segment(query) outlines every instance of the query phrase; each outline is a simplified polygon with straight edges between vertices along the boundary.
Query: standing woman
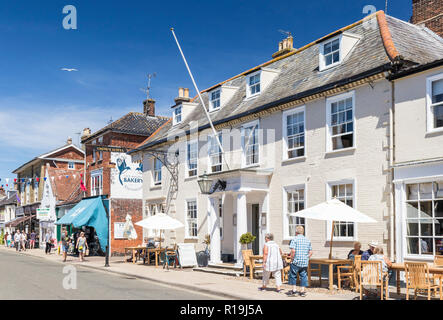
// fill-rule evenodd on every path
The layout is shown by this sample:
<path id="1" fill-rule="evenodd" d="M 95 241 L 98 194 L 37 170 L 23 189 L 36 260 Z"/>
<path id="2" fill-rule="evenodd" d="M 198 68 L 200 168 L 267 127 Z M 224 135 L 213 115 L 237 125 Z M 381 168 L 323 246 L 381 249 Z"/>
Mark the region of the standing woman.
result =
<path id="1" fill-rule="evenodd" d="M 271 273 L 273 274 L 276 282 L 277 292 L 282 292 L 281 285 L 281 271 L 283 268 L 282 253 L 280 248 L 277 243 L 273 241 L 274 237 L 272 233 L 267 233 L 265 236 L 265 244 L 263 250 L 263 282 L 262 287 L 258 290 L 264 290 L 268 284 Z"/>
<path id="2" fill-rule="evenodd" d="M 12 238 L 11 233 L 8 233 L 7 236 L 7 246 L 8 248 L 12 247 L 12 240 L 11 242 Z"/>
<path id="3" fill-rule="evenodd" d="M 88 246 L 84 232 L 81 232 L 80 235 L 77 240 L 76 247 L 78 249 L 80 261 L 82 262 L 84 261 L 84 257 L 86 250 L 88 247 Z"/>
<path id="4" fill-rule="evenodd" d="M 8 233 L 7 231 L 4 236 L 4 244 L 6 247 L 10 247 L 9 246 L 7 239 L 9 234 Z"/>

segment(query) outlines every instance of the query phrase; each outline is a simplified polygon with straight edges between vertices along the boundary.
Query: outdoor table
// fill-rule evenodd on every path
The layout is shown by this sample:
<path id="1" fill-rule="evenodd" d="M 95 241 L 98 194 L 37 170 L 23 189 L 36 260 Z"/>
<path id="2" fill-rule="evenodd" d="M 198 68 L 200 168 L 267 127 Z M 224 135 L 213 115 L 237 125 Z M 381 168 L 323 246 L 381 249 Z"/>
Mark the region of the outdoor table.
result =
<path id="1" fill-rule="evenodd" d="M 150 253 L 155 253 L 155 264 L 156 268 L 158 266 L 158 262 L 160 253 L 165 251 L 167 249 L 165 248 L 147 248 L 146 251 L 146 255 L 148 260 L 148 264 L 150 264 Z"/>
<path id="2" fill-rule="evenodd" d="M 134 263 L 136 263 L 137 252 L 139 257 L 144 254 L 144 250 L 146 250 L 146 247 L 126 247 L 125 250 L 125 256 L 128 251 L 132 252 L 132 263 L 136 264 Z"/>
<path id="3" fill-rule="evenodd" d="M 333 290 L 333 278 L 334 280 L 333 269 L 334 265 L 341 265 L 352 264 L 353 262 L 352 260 L 346 259 L 333 259 L 323 258 L 325 259 L 319 258 L 312 258 L 309 260 L 308 273 L 308 284 L 310 287 L 311 281 L 311 264 L 326 265 L 328 266 L 329 270 L 329 290 Z M 320 276 L 321 278 L 321 273 Z"/>
<path id="4" fill-rule="evenodd" d="M 261 260 L 263 259 L 263 255 L 251 255 L 249 256 L 250 262 L 250 279 L 253 279 L 255 265 L 255 261 Z"/>
<path id="5" fill-rule="evenodd" d="M 397 294 L 400 294 L 401 284 L 400 277 L 400 273 L 401 271 L 405 271 L 405 264 L 403 263 L 392 263 L 392 265 L 390 268 L 390 270 L 396 271 L 396 280 Z M 432 263 L 428 263 L 429 267 L 429 273 L 436 275 L 438 275 L 439 278 L 440 276 L 440 282 L 439 280 L 440 286 L 440 291 L 442 290 L 443 272 L 443 266 L 436 266 L 436 265 Z"/>

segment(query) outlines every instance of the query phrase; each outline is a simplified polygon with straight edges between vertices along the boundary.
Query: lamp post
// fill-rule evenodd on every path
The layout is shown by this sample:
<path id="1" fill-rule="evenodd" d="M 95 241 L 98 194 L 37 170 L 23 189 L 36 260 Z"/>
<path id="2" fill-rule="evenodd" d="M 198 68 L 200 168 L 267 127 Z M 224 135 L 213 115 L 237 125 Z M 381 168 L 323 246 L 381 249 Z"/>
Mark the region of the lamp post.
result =
<path id="1" fill-rule="evenodd" d="M 206 175 L 206 171 L 201 178 L 197 180 L 201 193 L 204 194 L 208 195 L 211 194 L 211 189 L 213 180 L 209 178 L 207 174 Z"/>

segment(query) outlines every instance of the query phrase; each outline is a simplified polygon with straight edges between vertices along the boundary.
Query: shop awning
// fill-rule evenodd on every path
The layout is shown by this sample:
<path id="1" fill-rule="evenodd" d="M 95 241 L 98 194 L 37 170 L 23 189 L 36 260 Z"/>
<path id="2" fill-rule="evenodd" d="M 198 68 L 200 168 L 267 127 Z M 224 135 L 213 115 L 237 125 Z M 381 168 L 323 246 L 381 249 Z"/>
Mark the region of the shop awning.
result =
<path id="1" fill-rule="evenodd" d="M 35 217 L 35 215 L 31 215 L 33 216 L 24 216 L 17 218 L 14 219 L 6 223 L 5 222 L 5 227 L 15 227 L 19 225 L 21 223 L 31 219 Z"/>
<path id="2" fill-rule="evenodd" d="M 82 200 L 54 224 L 61 225 L 72 225 L 77 228 L 84 226 L 89 226 L 94 228 L 97 234 L 102 249 L 104 250 L 108 243 L 108 223 L 106 211 L 101 197 L 95 197 Z"/>

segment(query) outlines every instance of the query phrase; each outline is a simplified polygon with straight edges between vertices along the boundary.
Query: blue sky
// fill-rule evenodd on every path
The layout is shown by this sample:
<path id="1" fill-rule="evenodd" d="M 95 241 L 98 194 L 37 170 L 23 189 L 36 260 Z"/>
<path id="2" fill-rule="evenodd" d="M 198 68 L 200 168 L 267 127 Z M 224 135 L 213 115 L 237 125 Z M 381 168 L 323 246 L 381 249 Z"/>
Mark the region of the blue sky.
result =
<path id="1" fill-rule="evenodd" d="M 153 79 L 151 94 L 157 102 L 157 114 L 168 115 L 179 86 L 191 88 L 191 96 L 195 93 L 169 28 L 173 26 L 199 86 L 203 89 L 270 59 L 283 36 L 278 29 L 291 31 L 294 37 L 294 47 L 300 47 L 318 38 L 364 17 L 363 10 L 364 5 L 373 5 L 379 10 L 384 9 L 385 0 L 311 1 L 256 0 L 242 1 L 112 1 L 108 0 L 80 1 L 22 1 L 1 1 L 0 6 L 0 30 L 2 46 L 0 53 L 0 184 L 4 184 L 7 177 L 13 178 L 11 171 L 36 156 L 64 144 L 69 136 L 78 141 L 76 133 L 87 127 L 95 131 L 107 124 L 110 118 L 117 119 L 129 111 L 142 111 L 142 102 L 145 97 L 140 88 L 147 86 L 146 74 L 156 72 L 157 76 Z M 412 1 L 389 0 L 388 14 L 408 21 L 412 13 Z M 78 30 L 65 30 L 62 25 L 64 6 L 70 4 L 77 8 Z M 77 68 L 77 72 L 60 71 L 62 67 Z"/>

